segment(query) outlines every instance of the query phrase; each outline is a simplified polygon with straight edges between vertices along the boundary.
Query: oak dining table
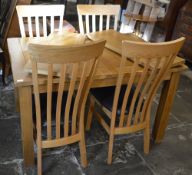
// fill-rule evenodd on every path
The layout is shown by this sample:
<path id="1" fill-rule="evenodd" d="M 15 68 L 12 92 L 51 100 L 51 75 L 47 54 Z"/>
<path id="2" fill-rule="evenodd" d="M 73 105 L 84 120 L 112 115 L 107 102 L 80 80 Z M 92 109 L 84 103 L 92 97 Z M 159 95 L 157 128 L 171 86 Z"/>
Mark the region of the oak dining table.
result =
<path id="1" fill-rule="evenodd" d="M 30 166 L 34 164 L 34 147 L 33 130 L 32 107 L 32 96 L 33 92 L 32 85 L 32 78 L 31 74 L 25 70 L 25 66 L 29 59 L 29 54 L 27 50 L 28 38 L 8 38 L 8 46 L 15 89 L 17 95 L 16 99 L 19 105 L 22 139 L 23 152 L 24 162 L 25 166 Z M 126 40 L 139 41 L 143 42 L 144 41 L 133 34 L 121 34 L 113 30 L 97 32 L 88 35 L 88 39 L 94 40 L 102 38 L 107 40 L 106 45 L 103 54 L 101 58 L 91 87 L 101 87 L 112 86 L 116 84 L 116 81 L 121 58 L 121 44 L 122 40 Z M 155 143 L 160 143 L 164 136 L 167 124 L 169 117 L 169 115 L 177 88 L 181 72 L 187 69 L 182 58 L 176 57 L 171 70 L 167 75 L 164 80 L 157 111 L 156 112 L 155 121 L 153 127 L 152 136 Z M 130 67 L 133 63 L 132 61 L 127 59 L 127 67 Z M 45 92 L 47 87 L 42 85 L 41 92 Z M 127 69 L 126 77 L 129 77 L 130 69 Z M 43 80 L 47 77 L 41 75 Z"/>

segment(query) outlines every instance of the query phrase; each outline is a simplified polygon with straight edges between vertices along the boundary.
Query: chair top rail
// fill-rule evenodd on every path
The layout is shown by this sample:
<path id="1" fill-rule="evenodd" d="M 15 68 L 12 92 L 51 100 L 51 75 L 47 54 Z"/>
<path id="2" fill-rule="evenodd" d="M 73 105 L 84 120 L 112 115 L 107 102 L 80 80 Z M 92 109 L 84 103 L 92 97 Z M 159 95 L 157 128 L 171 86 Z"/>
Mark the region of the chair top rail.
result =
<path id="1" fill-rule="evenodd" d="M 64 14 L 65 6 L 63 5 L 18 5 L 17 7 L 16 5 L 17 12 L 19 16 L 25 17 L 32 16 L 30 17 L 35 16 L 63 16 Z"/>
<path id="2" fill-rule="evenodd" d="M 83 15 L 92 15 L 90 14 L 99 15 L 119 15 L 120 11 L 120 5 L 77 5 L 78 14 Z"/>

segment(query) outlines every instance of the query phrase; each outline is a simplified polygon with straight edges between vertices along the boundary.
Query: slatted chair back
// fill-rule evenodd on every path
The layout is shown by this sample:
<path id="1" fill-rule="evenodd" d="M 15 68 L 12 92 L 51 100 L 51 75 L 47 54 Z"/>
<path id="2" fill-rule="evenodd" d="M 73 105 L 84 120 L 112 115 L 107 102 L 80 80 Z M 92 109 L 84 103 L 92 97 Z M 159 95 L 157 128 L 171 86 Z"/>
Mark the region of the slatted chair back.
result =
<path id="1" fill-rule="evenodd" d="M 48 32 L 52 33 L 54 30 L 62 31 L 63 21 L 63 19 L 65 7 L 64 5 L 19 5 L 16 7 L 18 16 L 20 29 L 21 35 L 22 37 L 26 37 L 26 31 L 28 31 L 29 38 L 30 37 L 40 37 L 42 31 L 45 38 L 48 34 Z M 54 22 L 54 21 L 56 17 L 59 17 L 59 28 L 57 29 L 55 29 Z"/>
<path id="2" fill-rule="evenodd" d="M 121 87 L 123 83 L 126 69 L 126 59 L 128 58 L 134 61 L 133 65 L 130 69 L 131 74 L 129 79 L 127 82 L 127 86 L 123 100 L 119 122 L 115 133 L 121 132 L 130 130 L 126 128 L 131 128 L 132 131 L 137 131 L 145 128 L 149 124 L 151 108 L 152 101 L 160 84 L 163 80 L 167 74 L 175 58 L 184 41 L 184 37 L 174 41 L 159 43 L 148 43 L 127 41 L 123 41 L 122 46 L 122 59 L 121 64 L 119 69 L 119 73 L 117 82 L 113 105 L 112 115 L 113 127 L 115 127 L 116 114 L 117 110 L 118 99 Z M 125 112 L 128 100 L 130 95 L 131 89 L 135 89 L 132 98 L 128 114 L 129 115 L 125 116 Z M 142 64 L 142 69 L 140 68 Z"/>
<path id="3" fill-rule="evenodd" d="M 77 5 L 78 16 L 79 20 L 79 29 L 81 34 L 86 34 L 91 32 L 95 32 L 98 30 L 97 23 L 99 19 L 99 31 L 106 30 L 108 30 L 110 27 L 111 21 L 114 20 L 113 23 L 113 27 L 111 27 L 115 30 L 117 30 L 118 25 L 118 21 L 120 12 L 120 5 Z"/>
<path id="4" fill-rule="evenodd" d="M 38 157 L 38 169 L 39 175 L 41 172 L 41 149 L 55 147 L 73 143 L 79 141 L 80 143 L 81 161 L 83 166 L 86 166 L 86 154 L 84 136 L 84 109 L 87 96 L 90 86 L 96 67 L 98 63 L 98 59 L 102 53 L 105 45 L 105 41 L 98 41 L 90 44 L 86 44 L 79 46 L 73 46 L 69 47 L 63 46 L 57 46 L 33 44 L 29 44 L 29 49 L 30 57 L 32 64 L 32 74 L 34 93 L 35 99 L 36 115 L 37 135 Z M 47 101 L 43 103 L 47 103 L 47 114 L 46 118 L 47 124 L 47 137 L 43 139 L 42 136 L 42 127 L 40 98 L 41 80 L 42 76 L 38 76 L 38 64 L 40 63 L 47 64 L 48 72 L 46 83 L 47 89 Z M 52 124 L 53 107 L 52 100 L 52 92 L 56 90 L 57 92 L 56 109 L 55 111 L 56 121 L 55 132 Z M 60 66 L 60 70 L 56 74 L 60 76 L 55 78 L 54 68 L 55 65 Z M 67 93 L 66 103 L 62 103 L 64 91 L 68 92 Z M 61 125 L 63 121 L 63 130 L 61 130 Z M 62 109 L 64 109 L 64 113 L 62 116 Z M 72 110 L 71 116 L 69 115 Z M 45 83 L 45 80 L 42 82 Z M 54 137 L 54 133 L 56 133 Z"/>

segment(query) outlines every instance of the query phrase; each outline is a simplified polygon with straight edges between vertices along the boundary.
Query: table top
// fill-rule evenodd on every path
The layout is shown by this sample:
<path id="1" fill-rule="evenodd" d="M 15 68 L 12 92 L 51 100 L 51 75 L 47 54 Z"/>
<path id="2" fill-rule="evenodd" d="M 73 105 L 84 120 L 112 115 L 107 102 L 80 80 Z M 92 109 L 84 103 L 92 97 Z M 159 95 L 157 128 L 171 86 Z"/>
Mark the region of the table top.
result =
<path id="1" fill-rule="evenodd" d="M 122 34 L 113 30 L 107 30 L 105 31 L 97 32 L 88 34 L 88 36 L 90 39 L 95 41 L 99 39 L 105 39 L 107 41 L 105 47 L 111 50 L 112 51 L 117 53 L 121 55 L 122 49 L 122 40 L 126 40 L 142 42 L 147 42 L 137 36 L 133 34 Z M 178 65 L 183 65 L 185 62 L 185 60 L 179 57 L 176 57 L 172 66 L 173 67 L 180 66 Z M 153 66 L 153 63 L 150 65 Z"/>
<path id="2" fill-rule="evenodd" d="M 106 39 L 107 42 L 101 59 L 96 72 L 94 82 L 92 86 L 95 87 L 101 87 L 106 86 L 115 85 L 117 76 L 118 74 L 118 69 L 120 65 L 121 55 L 120 56 L 121 50 L 121 41 L 124 40 L 142 41 L 143 40 L 139 38 L 132 34 L 120 34 L 120 33 L 113 30 L 107 30 L 109 31 L 96 32 L 89 35 L 88 37 L 94 40 L 101 38 Z M 9 38 L 8 41 L 8 47 L 9 51 L 12 70 L 15 87 L 28 86 L 32 85 L 32 77 L 30 73 L 25 71 L 25 66 L 29 59 L 29 55 L 27 49 L 28 38 Z M 181 57 L 176 57 L 170 73 L 169 74 L 172 72 L 178 72 L 184 70 L 188 68 L 184 65 L 184 61 Z M 128 59 L 126 65 L 129 66 L 127 67 L 132 66 L 133 62 L 129 60 Z M 130 69 L 127 69 L 127 74 L 129 74 Z M 167 75 L 166 79 L 170 79 L 169 78 L 170 75 Z M 42 79 L 45 79 L 45 76 L 42 75 Z"/>

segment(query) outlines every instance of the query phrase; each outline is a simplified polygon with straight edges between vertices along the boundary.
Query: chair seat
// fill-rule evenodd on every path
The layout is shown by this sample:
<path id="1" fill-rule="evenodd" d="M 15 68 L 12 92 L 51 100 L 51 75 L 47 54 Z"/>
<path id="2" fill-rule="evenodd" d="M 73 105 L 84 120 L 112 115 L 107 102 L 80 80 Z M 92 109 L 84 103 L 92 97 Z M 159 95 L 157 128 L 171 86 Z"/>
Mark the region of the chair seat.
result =
<path id="1" fill-rule="evenodd" d="M 96 98 L 99 103 L 110 111 L 112 112 L 113 101 L 114 97 L 115 90 L 115 86 L 113 86 L 109 87 L 99 88 L 91 89 L 91 94 Z M 126 89 L 127 86 L 126 85 L 122 85 L 121 90 L 119 96 L 119 98 L 117 108 L 117 116 L 120 116 L 121 112 L 122 103 L 123 103 L 124 96 Z M 129 97 L 126 108 L 125 113 L 125 115 L 128 115 L 129 110 L 134 93 L 136 88 L 134 87 L 136 86 L 132 86 Z M 137 105 L 137 102 L 136 103 Z"/>

